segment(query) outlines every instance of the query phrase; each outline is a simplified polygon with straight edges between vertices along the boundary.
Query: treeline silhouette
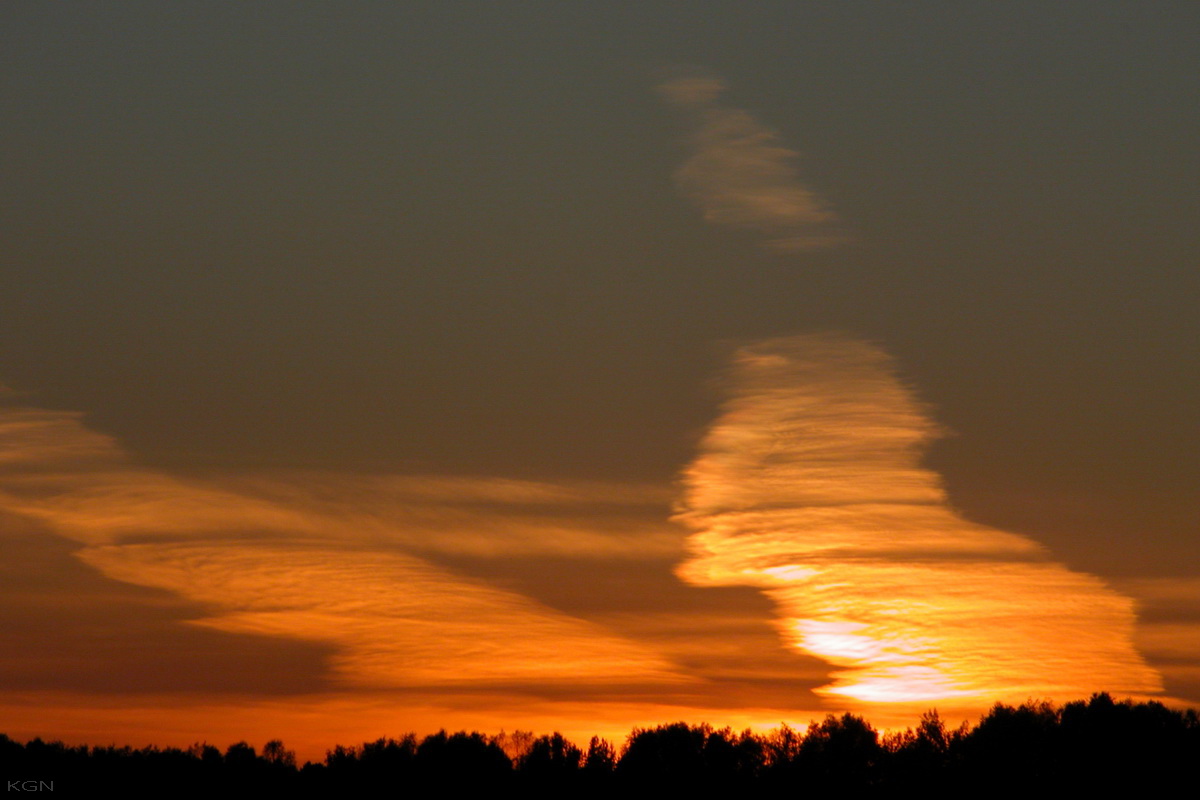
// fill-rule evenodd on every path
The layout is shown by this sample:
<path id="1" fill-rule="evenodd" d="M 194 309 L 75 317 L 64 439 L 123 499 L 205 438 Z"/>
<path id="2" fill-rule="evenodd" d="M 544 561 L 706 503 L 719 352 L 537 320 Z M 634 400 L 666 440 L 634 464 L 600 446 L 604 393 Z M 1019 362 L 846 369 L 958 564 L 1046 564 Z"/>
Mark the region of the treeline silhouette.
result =
<path id="1" fill-rule="evenodd" d="M 560 735 L 440 733 L 420 738 L 413 734 L 329 750 L 322 762 L 299 765 L 280 740 L 269 741 L 260 752 L 242 741 L 222 751 L 206 743 L 186 749 L 70 746 L 36 739 L 22 744 L 0 734 L 0 777 L 12 787 L 13 782 L 53 782 L 53 790 L 117 789 L 183 796 L 207 796 L 219 791 L 287 793 L 292 796 L 388 796 L 431 789 L 494 789 L 596 796 L 637 789 L 712 791 L 833 791 L 861 795 L 897 790 L 1008 789 L 1036 795 L 1094 789 L 1112 791 L 1174 791 L 1193 783 L 1200 760 L 1200 717 L 1195 710 L 1172 710 L 1156 702 L 1114 701 L 1107 693 L 1061 706 L 1033 700 L 1017 706 L 997 704 L 975 724 L 948 729 L 935 711 L 924 714 L 916 728 L 881 736 L 864 718 L 851 714 L 831 715 L 802 732 L 784 725 L 764 735 L 679 722 L 632 731 L 621 749 L 596 736 L 582 749 Z"/>

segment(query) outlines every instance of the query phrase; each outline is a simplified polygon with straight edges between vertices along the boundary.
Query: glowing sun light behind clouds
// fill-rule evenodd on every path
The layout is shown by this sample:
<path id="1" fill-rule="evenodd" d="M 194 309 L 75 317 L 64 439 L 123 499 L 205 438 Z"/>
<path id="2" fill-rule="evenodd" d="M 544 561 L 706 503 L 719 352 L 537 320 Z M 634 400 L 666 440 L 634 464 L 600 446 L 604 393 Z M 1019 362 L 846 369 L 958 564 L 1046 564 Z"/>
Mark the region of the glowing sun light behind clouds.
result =
<path id="1" fill-rule="evenodd" d="M 899 380 L 889 356 L 868 343 L 833 335 L 773 339 L 740 349 L 728 377 L 730 397 L 687 471 L 679 519 L 691 528 L 691 558 L 679 568 L 679 576 L 696 585 L 750 585 L 760 587 L 777 603 L 779 632 L 790 645 L 837 665 L 834 681 L 817 692 L 857 703 L 950 701 L 963 706 L 1036 696 L 1075 697 L 1099 690 L 1133 694 L 1162 691 L 1161 680 L 1133 647 L 1134 603 L 1090 575 L 1074 572 L 1055 562 L 1032 540 L 965 521 L 949 506 L 937 474 L 919 465 L 922 448 L 937 433 L 925 410 Z"/>

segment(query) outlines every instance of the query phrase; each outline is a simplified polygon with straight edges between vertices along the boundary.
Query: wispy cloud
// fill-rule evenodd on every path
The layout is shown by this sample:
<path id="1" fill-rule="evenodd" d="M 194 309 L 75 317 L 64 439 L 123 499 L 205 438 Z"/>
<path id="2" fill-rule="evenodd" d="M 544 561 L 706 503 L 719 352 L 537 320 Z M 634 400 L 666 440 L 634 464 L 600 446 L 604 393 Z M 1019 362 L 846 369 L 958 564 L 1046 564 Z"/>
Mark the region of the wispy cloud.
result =
<path id="1" fill-rule="evenodd" d="M 661 488 L 625 484 L 536 482 L 510 479 L 407 475 L 346 475 L 318 472 L 220 476 L 205 480 L 189 480 L 133 465 L 114 439 L 84 427 L 80 413 L 0 406 L 0 503 L 8 510 L 36 518 L 67 537 L 86 544 L 103 545 L 127 541 L 205 539 L 307 539 L 402 547 L 412 552 L 479 557 L 550 556 L 620 558 L 671 557 L 679 552 L 680 533 L 664 521 L 655 523 L 647 510 L 667 507 L 669 495 Z"/>
<path id="2" fill-rule="evenodd" d="M 468 579 L 404 553 L 291 542 L 234 545 L 208 543 L 134 544 L 85 548 L 79 557 L 117 580 L 170 590 L 206 605 L 214 613 L 196 623 L 219 630 L 327 642 L 338 646 L 333 661 L 336 679 L 344 685 L 378 688 L 498 687 L 535 692 L 567 679 L 580 685 L 685 682 L 663 659 L 592 624 L 549 609 L 523 596 Z"/>
<path id="3" fill-rule="evenodd" d="M 560 485 L 510 480 L 404 476 L 294 475 L 188 480 L 136 466 L 113 439 L 85 428 L 79 414 L 0 406 L 0 508 L 38 521 L 60 535 L 83 545 L 76 557 L 117 581 L 169 591 L 207 610 L 191 624 L 226 632 L 270 636 L 333 645 L 334 680 L 345 686 L 432 688 L 449 685 L 525 687 L 537 693 L 564 681 L 580 686 L 687 683 L 664 658 L 597 625 L 547 607 L 519 593 L 489 585 L 433 564 L 422 554 L 439 553 L 479 557 L 550 556 L 631 558 L 678 553 L 680 536 L 665 524 L 627 529 L 617 522 L 633 508 L 663 500 L 662 493 L 633 486 Z"/>
<path id="4" fill-rule="evenodd" d="M 51 677 L 30 689 L 0 691 L 0 709 L 15 733 L 63 735 L 66 730 L 141 733 L 178 745 L 169 728 L 190 742 L 200 735 L 246 737 L 246 715 L 229 711 L 229 697 L 269 718 L 252 723 L 273 735 L 291 729 L 318 745 L 349 725 L 343 740 L 377 735 L 401 718 L 405 727 L 479 724 L 542 726 L 593 733 L 681 718 L 770 726 L 817 701 L 808 689 L 824 680 L 825 665 L 781 648 L 753 592 L 727 592 L 714 604 L 709 593 L 684 589 L 668 571 L 681 554 L 684 532 L 664 518 L 672 493 L 670 487 L 578 482 L 555 483 L 494 478 L 301 472 L 183 477 L 140 466 L 115 439 L 87 428 L 79 414 L 0 405 L 0 514 L 21 524 L 0 527 L 0 545 L 38 536 L 97 571 L 93 587 L 107 579 L 144 590 L 108 618 L 101 609 L 80 624 L 99 621 L 120 628 L 155 604 L 187 607 L 169 618 L 170 644 L 189 655 L 175 660 L 180 685 L 202 685 L 208 704 L 198 709 L 197 692 L 176 692 L 170 675 L 122 690 L 120 708 L 105 699 L 105 689 Z M 220 681 L 198 682 L 192 678 L 213 665 L 194 644 L 221 636 L 252 640 L 265 652 L 308 656 L 279 692 L 264 692 L 235 673 L 265 668 L 258 657 L 231 662 Z M 62 632 L 37 626 L 38 612 L 62 593 L 85 591 L 60 575 L 26 603 L 33 623 L 13 633 L 0 678 L 54 664 L 53 641 Z M 164 639 L 158 628 L 137 646 L 151 653 Z M 115 663 L 98 652 L 91 669 L 113 669 Z M 269 697 L 290 692 L 295 701 L 283 709 Z M 353 707 L 352 726 L 340 715 Z"/>
<path id="5" fill-rule="evenodd" d="M 1135 640 L 1139 649 L 1159 665 L 1168 688 L 1174 695 L 1190 698 L 1200 697 L 1200 577 L 1153 577 L 1122 580 L 1118 586 L 1138 601 L 1140 619 Z"/>
<path id="6" fill-rule="evenodd" d="M 898 379 L 891 359 L 876 347 L 853 339 L 827 334 L 771 340 L 740 349 L 728 377 L 729 399 L 689 469 L 679 519 L 692 528 L 692 557 L 678 569 L 682 578 L 698 585 L 750 585 L 760 587 L 777 603 L 781 636 L 798 649 L 826 659 L 841 669 L 824 694 L 861 702 L 987 702 L 1038 696 L 1072 697 L 1098 690 L 1139 693 L 1161 691 L 1161 680 L 1133 648 L 1134 603 L 1093 577 L 1056 564 L 1033 540 L 962 520 L 948 504 L 938 474 L 920 466 L 921 452 L 937 431 L 926 410 Z"/>
<path id="7" fill-rule="evenodd" d="M 743 110 L 722 105 L 719 101 L 727 86 L 722 80 L 704 73 L 671 77 L 658 86 L 661 96 L 687 114 L 692 128 L 687 138 L 688 158 L 674 175 L 680 191 L 697 205 L 708 222 L 756 231 L 764 236 L 764 244 L 770 249 L 787 252 L 817 249 L 837 244 L 844 240 L 837 230 L 837 217 L 814 192 L 800 182 L 795 164 L 799 154 L 783 145 L 779 133 Z"/>

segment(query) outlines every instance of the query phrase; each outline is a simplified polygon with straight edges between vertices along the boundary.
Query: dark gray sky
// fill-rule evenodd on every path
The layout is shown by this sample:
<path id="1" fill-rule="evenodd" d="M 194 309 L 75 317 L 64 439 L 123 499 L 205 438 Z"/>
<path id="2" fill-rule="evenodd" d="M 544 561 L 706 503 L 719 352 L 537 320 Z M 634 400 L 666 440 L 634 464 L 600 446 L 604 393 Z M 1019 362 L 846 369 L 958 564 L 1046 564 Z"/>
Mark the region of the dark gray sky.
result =
<path id="1" fill-rule="evenodd" d="M 296 469 L 673 485 L 722 400 L 711 381 L 736 343 L 831 330 L 870 341 L 895 358 L 903 378 L 950 433 L 925 460 L 945 478 L 952 503 L 968 518 L 1033 537 L 1068 565 L 1112 580 L 1189 579 L 1200 567 L 1195 501 L 1200 469 L 1199 160 L 1200 8 L 1193 3 L 652 2 L 358 3 L 6 3 L 0 13 L 0 227 L 0 378 L 21 405 L 84 412 L 87 428 L 113 436 L 136 463 L 181 477 Z M 723 79 L 725 107 L 743 110 L 797 153 L 798 180 L 837 213 L 845 244 L 799 252 L 770 251 L 755 231 L 708 224 L 674 177 L 688 156 L 689 118 L 654 89 L 681 67 Z"/>

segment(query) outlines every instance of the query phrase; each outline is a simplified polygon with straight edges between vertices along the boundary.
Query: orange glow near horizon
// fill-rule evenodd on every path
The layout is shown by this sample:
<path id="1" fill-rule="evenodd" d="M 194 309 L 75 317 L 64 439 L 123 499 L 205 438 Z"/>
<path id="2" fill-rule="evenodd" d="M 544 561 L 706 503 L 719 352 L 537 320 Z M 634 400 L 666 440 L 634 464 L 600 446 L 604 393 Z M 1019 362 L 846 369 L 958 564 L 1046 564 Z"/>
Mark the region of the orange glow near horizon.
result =
<path id="1" fill-rule="evenodd" d="M 588 614 L 565 613 L 516 590 L 449 568 L 438 558 L 505 559 L 542 558 L 603 561 L 615 570 L 640 561 L 665 565 L 681 556 L 682 531 L 646 510 L 666 507 L 669 490 L 633 485 L 534 482 L 489 478 L 302 473 L 183 478 L 135 465 L 114 439 L 84 427 L 80 414 L 29 408 L 0 409 L 0 510 L 34 521 L 45 537 L 74 542 L 73 556 L 112 581 L 166 591 L 200 611 L 175 624 L 194 631 L 321 644 L 330 652 L 311 691 L 272 697 L 237 689 L 167 692 L 8 691 L 0 699 L 6 734 L 87 742 L 152 742 L 165 745 L 282 738 L 304 758 L 320 759 L 326 747 L 443 728 L 559 730 L 584 742 L 594 733 L 620 742 L 631 727 L 676 719 L 769 727 L 798 713 L 795 707 L 742 688 L 748 703 L 739 707 L 685 662 L 738 660 L 739 674 L 777 679 L 778 664 L 763 667 L 744 657 L 735 617 L 636 613 L 602 607 Z M 202 660 L 183 669 L 204 670 Z"/>
<path id="2" fill-rule="evenodd" d="M 540 482 L 467 477 L 282 473 L 185 478 L 138 466 L 112 438 L 86 428 L 79 413 L 0 407 L 0 511 L 113 582 L 167 593 L 192 609 L 168 623 L 188 636 L 212 635 L 314 648 L 279 695 L 266 695 L 234 685 L 165 693 L 162 685 L 89 693 L 65 682 L 48 690 L 9 690 L 0 699 L 8 735 L 168 744 L 284 738 L 306 758 L 320 759 L 324 747 L 441 728 L 558 730 L 584 741 L 594 733 L 619 741 L 635 726 L 680 720 L 768 730 L 783 721 L 797 727 L 830 711 L 855 710 L 882 727 L 905 726 L 931 707 L 966 719 L 997 701 L 1076 698 L 1097 691 L 1139 696 L 1163 691 L 1160 677 L 1133 648 L 1133 602 L 1093 576 L 1068 570 L 1024 537 L 970 523 L 950 509 L 938 476 L 918 463 L 936 428 L 880 350 L 836 335 L 770 340 L 741 350 L 729 376 L 730 398 L 687 469 L 675 526 L 663 517 L 668 488 L 638 485 Z M 556 605 L 510 579 L 457 566 L 525 562 L 546 588 L 599 570 L 661 573 L 662 582 L 630 607 L 621 578 L 589 606 Z M 726 593 L 666 606 L 664 598 L 687 587 L 755 587 L 776 603 L 773 622 L 751 589 L 733 606 Z M 1194 585 L 1140 587 L 1140 595 L 1194 596 Z M 49 671 L 55 670 L 54 633 L 33 626 L 24 634 L 49 646 Z M 138 613 L 162 602 L 144 594 L 119 613 Z M 586 571 L 559 579 L 554 564 L 586 564 Z M 1152 644 L 1161 653 L 1174 630 L 1152 629 Z M 183 660 L 179 669 L 202 672 L 206 663 Z"/>
<path id="3" fill-rule="evenodd" d="M 652 702 L 567 702 L 524 704 L 505 697 L 476 698 L 477 707 L 414 701 L 405 695 L 341 693 L 281 700 L 233 699 L 190 701 L 174 696 L 104 702 L 92 696 L 36 695 L 21 703 L 0 703 L 0 714 L 7 722 L 6 734 L 17 740 L 28 739 L 54 731 L 51 737 L 72 744 L 105 745 L 109 743 L 184 748 L 202 741 L 222 748 L 241 740 L 260 748 L 267 741 L 280 738 L 302 761 L 320 761 L 333 745 L 355 745 L 385 737 L 398 738 L 410 732 L 423 736 L 443 730 L 478 731 L 489 735 L 520 730 L 541 734 L 556 731 L 583 748 L 592 736 L 600 736 L 619 749 L 632 729 L 679 721 L 764 733 L 785 724 L 802 731 L 812 721 L 825 717 L 822 709 L 792 710 L 785 715 L 775 708 L 749 708 L 715 714 L 711 708 Z M 903 728 L 916 722 L 916 715 L 871 719 L 882 728 Z"/>

